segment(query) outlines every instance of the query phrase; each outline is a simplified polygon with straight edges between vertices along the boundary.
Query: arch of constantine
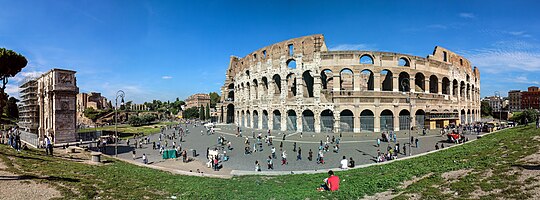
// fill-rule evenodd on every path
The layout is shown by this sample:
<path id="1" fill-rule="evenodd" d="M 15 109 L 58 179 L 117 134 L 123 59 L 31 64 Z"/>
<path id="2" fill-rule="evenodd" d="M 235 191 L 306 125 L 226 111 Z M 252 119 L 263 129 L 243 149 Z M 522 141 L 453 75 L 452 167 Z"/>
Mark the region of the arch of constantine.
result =
<path id="1" fill-rule="evenodd" d="M 389 130 L 397 131 L 412 128 L 436 129 L 450 124 L 471 123 L 480 119 L 480 73 L 476 67 L 472 68 L 470 61 L 463 57 L 442 47 L 436 46 L 432 54 L 426 58 L 398 53 L 369 51 L 329 51 L 321 34 L 317 34 L 288 40 L 264 47 L 241 58 L 232 56 L 227 70 L 225 83 L 222 88 L 220 121 L 224 123 L 233 123 L 241 127 L 287 131 L 310 132 L 377 132 Z"/>

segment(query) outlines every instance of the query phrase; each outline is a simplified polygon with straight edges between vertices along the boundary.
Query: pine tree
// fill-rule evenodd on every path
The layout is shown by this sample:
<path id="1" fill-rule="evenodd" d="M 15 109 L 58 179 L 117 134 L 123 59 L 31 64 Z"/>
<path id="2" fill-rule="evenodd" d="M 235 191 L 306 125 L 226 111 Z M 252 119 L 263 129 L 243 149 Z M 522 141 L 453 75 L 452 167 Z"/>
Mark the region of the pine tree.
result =
<path id="1" fill-rule="evenodd" d="M 204 106 L 201 105 L 200 109 L 199 110 L 199 119 L 201 120 L 205 120 L 204 117 L 205 117 L 204 112 Z"/>
<path id="2" fill-rule="evenodd" d="M 206 117 L 204 117 L 208 120 L 210 120 L 210 106 L 211 105 L 207 104 L 206 109 Z"/>

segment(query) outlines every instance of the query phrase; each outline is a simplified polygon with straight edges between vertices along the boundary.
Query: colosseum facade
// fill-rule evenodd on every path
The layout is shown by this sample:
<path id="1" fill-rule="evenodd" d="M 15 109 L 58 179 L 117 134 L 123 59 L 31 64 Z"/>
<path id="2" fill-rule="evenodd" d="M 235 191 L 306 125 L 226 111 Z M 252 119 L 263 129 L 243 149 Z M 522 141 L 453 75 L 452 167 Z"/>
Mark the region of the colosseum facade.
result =
<path id="1" fill-rule="evenodd" d="M 457 124 L 470 123 L 480 119 L 480 73 L 476 67 L 472 68 L 470 61 L 455 53 L 436 45 L 432 55 L 426 58 L 398 53 L 370 51 L 329 51 L 321 34 L 317 34 L 288 40 L 264 47 L 242 58 L 231 56 L 225 82 L 222 88 L 221 110 L 220 121 L 224 123 L 233 123 L 239 126 L 267 130 L 310 132 L 377 132 L 389 130 L 395 131 L 422 128 L 433 129 L 442 127 L 452 123 Z"/>

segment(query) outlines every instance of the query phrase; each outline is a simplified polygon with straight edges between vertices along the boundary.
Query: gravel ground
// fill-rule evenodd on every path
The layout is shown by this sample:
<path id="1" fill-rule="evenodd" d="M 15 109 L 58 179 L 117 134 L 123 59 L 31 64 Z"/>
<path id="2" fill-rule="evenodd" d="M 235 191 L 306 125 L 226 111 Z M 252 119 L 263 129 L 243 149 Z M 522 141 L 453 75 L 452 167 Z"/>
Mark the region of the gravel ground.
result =
<path id="1" fill-rule="evenodd" d="M 49 185 L 42 183 L 37 183 L 32 180 L 24 180 L 19 176 L 10 172 L 6 171 L 6 167 L 4 163 L 0 160 L 0 199 L 4 200 L 37 199 L 49 199 L 62 197 L 60 192 Z"/>

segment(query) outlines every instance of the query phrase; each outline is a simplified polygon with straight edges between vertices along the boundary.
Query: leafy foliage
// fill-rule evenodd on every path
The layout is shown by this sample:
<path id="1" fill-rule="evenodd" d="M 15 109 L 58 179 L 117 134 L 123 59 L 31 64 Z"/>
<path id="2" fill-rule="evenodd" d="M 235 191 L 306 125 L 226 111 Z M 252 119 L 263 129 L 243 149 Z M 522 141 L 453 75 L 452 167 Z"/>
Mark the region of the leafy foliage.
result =
<path id="1" fill-rule="evenodd" d="M 485 101 L 481 101 L 481 116 L 492 116 L 492 109 L 490 105 L 489 106 L 489 102 Z"/>
<path id="2" fill-rule="evenodd" d="M 539 115 L 537 110 L 531 109 L 527 109 L 527 110 L 517 113 L 519 112 L 514 113 L 514 116 L 509 120 L 514 121 L 523 124 L 524 124 L 526 119 L 528 123 L 538 120 L 537 119 L 538 115 Z"/>
<path id="3" fill-rule="evenodd" d="M 112 112 L 112 109 L 104 110 L 96 110 L 91 107 L 87 108 L 83 111 L 84 116 L 88 118 L 94 122 L 96 122 L 96 120 L 104 115 L 108 114 L 108 113 Z"/>
<path id="4" fill-rule="evenodd" d="M 211 108 L 215 108 L 217 103 L 219 103 L 221 98 L 219 94 L 215 92 L 211 92 L 209 93 L 210 99 L 210 106 Z"/>
<path id="5" fill-rule="evenodd" d="M 152 123 L 153 122 L 157 119 L 156 118 L 154 115 L 150 114 L 145 114 L 141 116 L 133 115 L 129 116 L 127 123 L 130 125 L 135 126 L 140 126 Z"/>
<path id="6" fill-rule="evenodd" d="M 199 108 L 195 107 L 191 107 L 191 108 L 186 109 L 183 114 L 183 117 L 187 119 L 191 119 L 198 118 L 199 116 Z"/>

